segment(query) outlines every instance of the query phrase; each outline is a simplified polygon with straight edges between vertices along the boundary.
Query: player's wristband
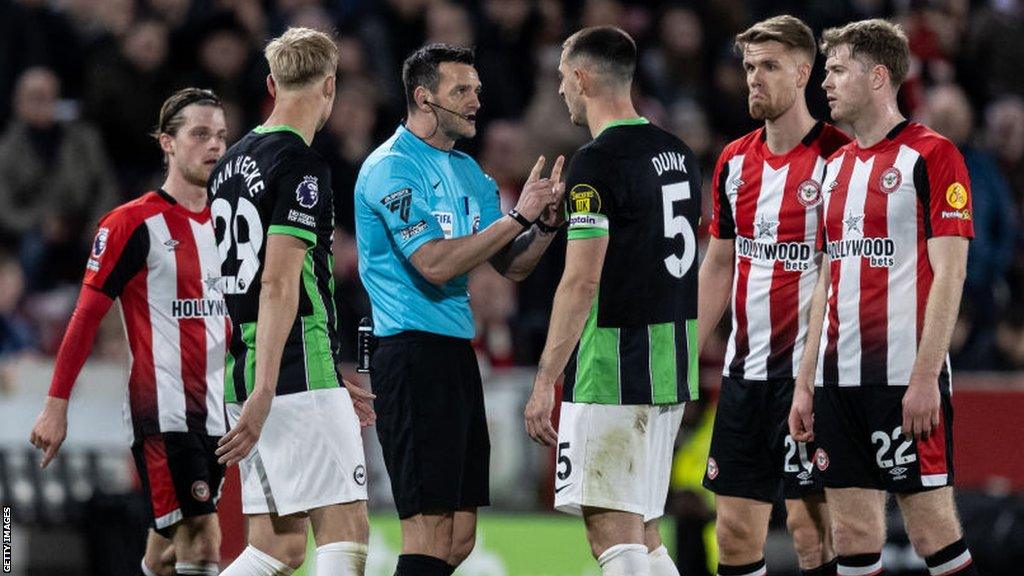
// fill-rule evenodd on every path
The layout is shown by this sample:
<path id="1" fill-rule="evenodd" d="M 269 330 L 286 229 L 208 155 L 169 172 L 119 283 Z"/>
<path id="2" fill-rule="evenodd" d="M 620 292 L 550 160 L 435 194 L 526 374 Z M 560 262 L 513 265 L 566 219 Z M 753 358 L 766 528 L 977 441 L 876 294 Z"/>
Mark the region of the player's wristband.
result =
<path id="1" fill-rule="evenodd" d="M 529 228 L 534 224 L 531 222 L 516 210 L 513 207 L 507 214 L 520 224 L 525 229 Z"/>
<path id="2" fill-rule="evenodd" d="M 556 226 L 550 226 L 546 224 L 540 220 L 535 222 L 536 227 L 537 226 L 541 233 L 547 234 L 551 234 L 556 232 L 561 229 L 564 224 Z"/>

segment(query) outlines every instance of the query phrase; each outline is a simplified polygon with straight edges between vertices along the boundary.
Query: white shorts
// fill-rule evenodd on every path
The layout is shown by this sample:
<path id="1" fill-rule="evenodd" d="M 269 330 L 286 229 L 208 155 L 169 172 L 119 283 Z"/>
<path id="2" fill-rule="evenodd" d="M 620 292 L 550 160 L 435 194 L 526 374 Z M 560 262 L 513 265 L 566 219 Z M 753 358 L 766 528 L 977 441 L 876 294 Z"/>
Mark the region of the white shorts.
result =
<path id="1" fill-rule="evenodd" d="M 367 499 L 367 475 L 360 426 L 347 390 L 341 387 L 275 396 L 259 439 L 251 452 L 239 464 L 242 487 L 242 510 L 245 515 L 270 513 L 282 516 L 311 510 L 329 505 Z M 226 406 L 229 424 L 233 427 L 240 416 L 242 404 L 229 402 Z"/>
<path id="2" fill-rule="evenodd" d="M 668 491 L 675 441 L 681 422 L 684 404 L 660 405 L 607 405 L 563 402 L 561 406 L 555 479 L 555 510 L 580 515 L 583 506 L 630 512 L 642 515 L 645 522 L 662 516 Z"/>

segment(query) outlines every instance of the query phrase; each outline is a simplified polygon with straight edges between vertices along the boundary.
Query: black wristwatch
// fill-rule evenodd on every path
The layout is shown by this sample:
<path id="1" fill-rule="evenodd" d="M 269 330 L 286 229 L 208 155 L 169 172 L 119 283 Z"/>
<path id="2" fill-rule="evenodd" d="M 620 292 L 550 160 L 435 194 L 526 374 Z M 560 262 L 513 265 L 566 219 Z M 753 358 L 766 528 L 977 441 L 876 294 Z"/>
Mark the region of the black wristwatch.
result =
<path id="1" fill-rule="evenodd" d="M 534 224 L 513 208 L 507 214 L 515 220 L 526 229 L 530 228 Z"/>
<path id="2" fill-rule="evenodd" d="M 538 219 L 535 223 L 541 233 L 548 234 L 554 233 L 561 229 L 564 224 L 556 226 L 551 226 L 546 224 L 542 221 Z"/>

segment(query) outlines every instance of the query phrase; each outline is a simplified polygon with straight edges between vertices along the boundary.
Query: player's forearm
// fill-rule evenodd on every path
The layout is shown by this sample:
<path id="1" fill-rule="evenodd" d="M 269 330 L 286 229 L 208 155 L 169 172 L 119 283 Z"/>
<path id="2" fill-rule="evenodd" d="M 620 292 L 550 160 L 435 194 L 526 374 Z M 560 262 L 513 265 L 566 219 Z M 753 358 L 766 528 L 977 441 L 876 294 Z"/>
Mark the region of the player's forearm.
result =
<path id="1" fill-rule="evenodd" d="M 509 244 L 490 259 L 491 263 L 500 274 L 514 281 L 520 281 L 528 277 L 550 245 L 555 236 L 555 232 L 547 233 L 541 232 L 538 227 L 534 226 L 518 236 Z"/>
<path id="2" fill-rule="evenodd" d="M 698 282 L 698 350 L 702 350 L 710 336 L 717 326 L 728 304 L 732 289 L 733 277 L 733 267 L 731 263 L 725 263 L 706 257 L 700 268 Z"/>
<path id="3" fill-rule="evenodd" d="M 963 267 L 950 266 L 941 271 L 936 271 L 929 293 L 926 305 L 924 323 L 913 370 L 914 374 L 925 377 L 921 379 L 912 378 L 910 382 L 929 382 L 936 383 L 947 354 L 959 307 L 965 275 Z"/>
<path id="4" fill-rule="evenodd" d="M 92 350 L 95 338 L 102 320 L 114 302 L 102 292 L 87 285 L 83 285 L 78 301 L 59 349 L 55 364 L 48 397 L 63 400 L 65 409 L 76 380 Z"/>
<path id="5" fill-rule="evenodd" d="M 436 285 L 441 285 L 453 278 L 467 273 L 489 259 L 523 232 L 523 226 L 509 216 L 504 216 L 479 233 L 458 238 L 433 240 L 419 248 L 411 257 L 411 261 L 424 278 Z"/>
<path id="6" fill-rule="evenodd" d="M 820 268 L 818 280 L 814 290 L 810 304 L 807 333 L 803 353 L 799 366 L 796 385 L 809 389 L 813 389 L 815 371 L 816 373 L 820 345 L 827 306 L 827 298 L 830 279 L 830 265 L 828 259 L 824 258 Z"/>
<path id="7" fill-rule="evenodd" d="M 587 279 L 563 278 L 555 294 L 547 339 L 539 364 L 536 385 L 552 385 L 564 370 L 585 326 L 589 310 L 598 290 L 598 284 Z"/>
<path id="8" fill-rule="evenodd" d="M 286 281 L 282 279 L 264 279 L 261 285 L 261 289 L 256 332 L 256 357 L 254 393 L 274 395 L 280 370 L 281 359 L 287 338 L 295 322 L 298 308 L 298 281 Z"/>

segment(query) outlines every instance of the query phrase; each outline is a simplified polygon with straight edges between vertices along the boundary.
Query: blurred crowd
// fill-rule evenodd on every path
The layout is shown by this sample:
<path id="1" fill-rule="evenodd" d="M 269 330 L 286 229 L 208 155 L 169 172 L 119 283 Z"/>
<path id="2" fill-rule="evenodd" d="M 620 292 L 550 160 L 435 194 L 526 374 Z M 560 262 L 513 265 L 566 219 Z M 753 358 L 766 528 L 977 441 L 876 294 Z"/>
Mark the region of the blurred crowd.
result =
<path id="1" fill-rule="evenodd" d="M 415 48 L 430 40 L 475 47 L 483 90 L 478 137 L 457 146 L 474 155 L 499 184 L 503 202 L 512 205 L 535 157 L 570 153 L 590 138 L 586 130 L 571 125 L 556 85 L 561 40 L 579 27 L 614 23 L 631 33 L 641 48 L 634 97 L 641 114 L 682 137 L 700 157 L 706 183 L 723 144 L 756 126 L 747 115 L 744 75 L 732 47 L 732 37 L 758 19 L 789 12 L 806 20 L 815 31 L 875 15 L 895 19 L 905 26 L 915 58 L 900 100 L 906 116 L 925 122 L 957 143 L 966 157 L 973 184 L 976 239 L 971 244 L 964 304 L 953 342 L 954 363 L 961 369 L 1024 369 L 1024 234 L 1020 225 L 1024 198 L 1024 0 L 705 0 L 699 1 L 545 0 L 0 0 L 0 384 L 11 386 L 10 366 L 26 354 L 54 354 L 74 303 L 96 221 L 106 211 L 162 182 L 161 152 L 150 137 L 162 100 L 176 89 L 189 85 L 214 89 L 225 102 L 231 141 L 258 124 L 269 110 L 262 45 L 289 26 L 304 26 L 335 32 L 340 49 L 337 101 L 332 118 L 313 144 L 330 163 L 337 215 L 335 240 L 337 295 L 347 355 L 352 355 L 357 320 L 368 312 L 368 301 L 358 281 L 351 194 L 361 161 L 403 121 L 400 63 Z M 471 283 L 481 357 L 496 366 L 536 363 L 546 330 L 552 294 L 560 276 L 564 249 L 556 245 L 528 281 L 514 286 L 486 267 L 475 272 Z M 112 314 L 96 353 L 114 358 L 124 353 L 117 316 Z M 808 93 L 812 114 L 827 120 L 820 57 Z"/>

